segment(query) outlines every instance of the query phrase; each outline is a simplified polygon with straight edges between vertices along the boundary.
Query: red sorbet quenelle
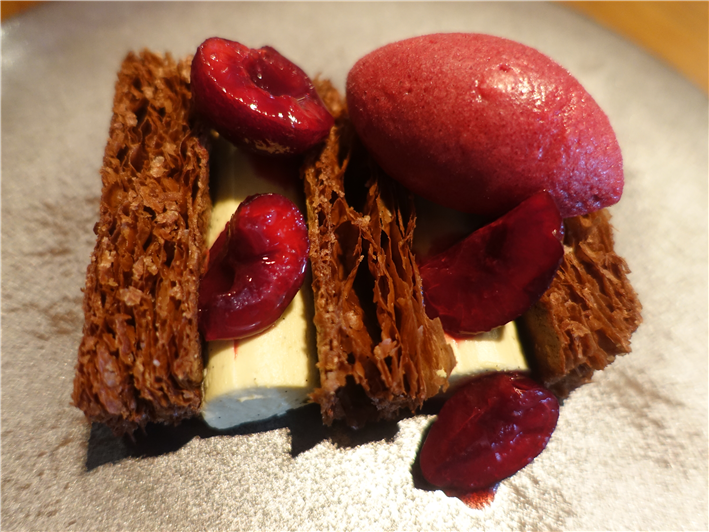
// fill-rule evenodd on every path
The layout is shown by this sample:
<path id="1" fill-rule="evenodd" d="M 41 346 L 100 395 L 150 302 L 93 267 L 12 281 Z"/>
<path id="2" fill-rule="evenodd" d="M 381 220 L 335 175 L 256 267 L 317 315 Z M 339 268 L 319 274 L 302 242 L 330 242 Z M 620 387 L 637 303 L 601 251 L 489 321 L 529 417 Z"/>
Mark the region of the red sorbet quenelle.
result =
<path id="1" fill-rule="evenodd" d="M 553 196 L 563 218 L 584 214 L 617 203 L 624 187 L 621 152 L 608 118 L 580 83 L 559 65 L 538 51 L 511 40 L 487 35 L 454 33 L 429 35 L 396 42 L 377 49 L 359 60 L 349 73 L 347 81 L 347 102 L 352 121 L 363 142 L 386 172 L 414 192 L 446 207 L 485 216 L 498 216 L 512 209 L 535 192 L 546 190 Z"/>

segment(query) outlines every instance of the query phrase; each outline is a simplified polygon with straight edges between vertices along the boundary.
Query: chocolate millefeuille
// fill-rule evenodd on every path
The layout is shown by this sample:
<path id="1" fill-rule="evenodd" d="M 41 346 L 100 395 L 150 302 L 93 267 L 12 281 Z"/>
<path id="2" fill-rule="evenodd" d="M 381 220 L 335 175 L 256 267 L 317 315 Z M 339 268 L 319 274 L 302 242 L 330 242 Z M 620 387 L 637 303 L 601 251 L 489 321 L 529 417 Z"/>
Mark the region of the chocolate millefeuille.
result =
<path id="1" fill-rule="evenodd" d="M 97 239 L 87 272 L 84 300 L 85 323 L 78 358 L 72 399 L 90 421 L 106 423 L 117 434 L 130 433 L 150 422 L 177 423 L 200 412 L 203 360 L 197 322 L 199 280 L 205 266 L 206 251 L 204 241 L 211 208 L 208 186 L 207 132 L 195 124 L 190 115 L 189 59 L 176 62 L 168 55 L 164 57 L 145 51 L 127 56 L 118 74 L 109 137 L 103 161 L 100 218 L 94 229 Z"/>
<path id="2" fill-rule="evenodd" d="M 147 52 L 126 57 L 119 73 L 109 139 L 104 159 L 100 220 L 96 227 L 97 241 L 87 273 L 84 307 L 86 319 L 72 398 L 90 421 L 104 422 L 120 435 L 152 422 L 176 423 L 199 413 L 202 406 L 203 354 L 197 323 L 197 297 L 200 277 L 205 269 L 205 234 L 210 213 L 207 131 L 192 119 L 189 78 L 190 60 L 176 61 Z M 301 170 L 306 198 L 310 240 L 320 385 L 309 396 L 320 405 L 325 424 L 340 419 L 359 427 L 371 419 L 393 419 L 402 411 L 416 411 L 428 399 L 446 391 L 457 366 L 463 377 L 480 371 L 526 369 L 512 324 L 492 334 L 493 351 L 506 341 L 516 352 L 507 364 L 465 366 L 459 345 L 444 333 L 440 321 L 427 318 L 413 248 L 416 214 L 412 194 L 383 173 L 356 137 L 340 95 L 327 81 L 317 82 L 319 93 L 337 122 L 325 142 L 308 152 Z M 550 290 L 519 320 L 530 346 L 527 353 L 542 382 L 562 397 L 629 348 L 630 336 L 640 322 L 640 305 L 628 281 L 626 263 L 615 254 L 606 210 L 566 221 L 566 255 Z"/>

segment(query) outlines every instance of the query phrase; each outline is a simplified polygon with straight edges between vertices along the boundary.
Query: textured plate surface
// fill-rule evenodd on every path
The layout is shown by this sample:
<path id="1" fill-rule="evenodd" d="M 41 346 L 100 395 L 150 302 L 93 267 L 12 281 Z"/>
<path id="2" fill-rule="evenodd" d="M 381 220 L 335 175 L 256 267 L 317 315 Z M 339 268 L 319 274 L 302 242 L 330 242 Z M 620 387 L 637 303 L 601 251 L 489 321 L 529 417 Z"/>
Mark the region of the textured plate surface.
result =
<path id="1" fill-rule="evenodd" d="M 404 4 L 292 3 L 82 3 L 49 3 L 2 26 L 2 526 L 5 530 L 430 529 L 707 529 L 707 245 L 708 105 L 706 95 L 624 40 L 558 6 L 541 4 L 427 3 Z M 183 57 L 212 34 L 234 39 L 252 46 L 273 45 L 311 74 L 322 73 L 342 89 L 347 72 L 358 57 L 392 40 L 438 31 L 478 31 L 509 37 L 542 50 L 571 71 L 609 114 L 625 156 L 626 188 L 622 201 L 612 209 L 618 248 L 633 270 L 631 278 L 644 305 L 644 323 L 633 338 L 633 352 L 576 393 L 563 406 L 558 428 L 545 452 L 530 466 L 502 484 L 492 505 L 476 511 L 438 491 L 421 490 L 412 471 L 422 434 L 433 418 L 423 415 L 356 433 L 322 428 L 312 407 L 267 426 L 247 428 L 231 435 L 216 435 L 195 422 L 176 430 L 154 429 L 134 443 L 115 439 L 101 427 L 90 427 L 69 401 L 82 321 L 81 290 L 94 236 L 100 189 L 99 171 L 110 118 L 115 74 L 125 53 L 145 47 Z"/>

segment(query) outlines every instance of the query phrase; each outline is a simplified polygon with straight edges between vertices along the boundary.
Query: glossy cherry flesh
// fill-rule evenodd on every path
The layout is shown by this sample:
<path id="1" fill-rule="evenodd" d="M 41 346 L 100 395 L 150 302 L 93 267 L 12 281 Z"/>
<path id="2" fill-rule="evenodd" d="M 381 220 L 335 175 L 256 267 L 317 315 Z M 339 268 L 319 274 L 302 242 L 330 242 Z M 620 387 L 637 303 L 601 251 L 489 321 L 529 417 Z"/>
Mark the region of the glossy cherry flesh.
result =
<path id="1" fill-rule="evenodd" d="M 301 153 L 325 138 L 333 124 L 333 119 L 320 99 L 310 79 L 301 69 L 270 47 L 251 49 L 239 43 L 219 38 L 209 38 L 201 44 L 194 57 L 191 69 L 191 85 L 194 103 L 199 113 L 223 136 L 236 145 L 247 147 L 254 150 L 277 154 L 290 154 Z"/>
<path id="2" fill-rule="evenodd" d="M 518 373 L 492 373 L 472 380 L 459 390 L 444 404 L 423 445 L 420 454 L 421 471 L 428 482 L 440 488 L 469 492 L 489 487 L 517 472 L 531 462 L 546 446 L 557 423 L 559 408 L 558 402 L 553 394 L 530 379 Z"/>
<path id="3" fill-rule="evenodd" d="M 439 317 L 446 332 L 456 335 L 474 334 L 491 330 L 517 318 L 539 299 L 548 288 L 563 258 L 562 231 L 562 220 L 553 198 L 545 191 L 534 195 L 494 222 L 480 229 L 447 250 L 424 261 L 420 266 L 427 315 L 432 318 Z"/>
<path id="4" fill-rule="evenodd" d="M 304 281 L 308 257 L 309 243 L 304 217 L 291 201 L 277 193 L 251 196 L 242 202 L 210 250 L 207 272 L 201 281 L 199 297 L 199 328 L 207 341 L 244 338 L 265 330 L 279 318 L 298 291 Z"/>

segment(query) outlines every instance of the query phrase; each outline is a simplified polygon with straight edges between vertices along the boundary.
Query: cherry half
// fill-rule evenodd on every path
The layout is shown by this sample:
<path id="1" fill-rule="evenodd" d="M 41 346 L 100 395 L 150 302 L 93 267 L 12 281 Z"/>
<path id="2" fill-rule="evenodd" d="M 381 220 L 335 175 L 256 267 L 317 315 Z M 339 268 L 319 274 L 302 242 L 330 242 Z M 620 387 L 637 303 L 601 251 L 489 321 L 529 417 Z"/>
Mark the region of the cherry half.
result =
<path id="1" fill-rule="evenodd" d="M 271 47 L 251 49 L 237 42 L 214 37 L 206 40 L 199 47 L 193 59 L 191 70 L 191 85 L 194 103 L 199 113 L 223 136 L 236 145 L 275 154 L 292 154 L 301 153 L 322 140 L 327 136 L 334 122 L 332 117 L 320 99 L 311 81 L 303 71 Z"/>
<path id="2" fill-rule="evenodd" d="M 429 318 L 439 317 L 446 332 L 455 335 L 474 334 L 491 330 L 517 318 L 542 296 L 551 283 L 563 257 L 562 230 L 562 219 L 551 195 L 543 191 L 532 196 L 504 216 L 474 232 L 447 250 L 424 261 L 420 266 L 426 309 Z"/>
<path id="3" fill-rule="evenodd" d="M 278 319 L 297 293 L 304 281 L 308 257 L 309 243 L 304 217 L 296 206 L 285 197 L 277 194 L 262 194 L 248 197 L 240 205 L 210 250 L 207 271 L 201 281 L 199 295 L 199 328 L 206 341 L 244 338 L 263 331 Z"/>
<path id="4" fill-rule="evenodd" d="M 544 450 L 557 424 L 559 409 L 558 401 L 552 393 L 529 378 L 515 372 L 509 373 L 491 373 L 474 379 L 457 391 L 443 406 L 420 451 L 420 463 L 422 472 L 427 481 L 438 487 L 465 493 L 487 488 L 512 475 L 527 465 Z"/>

